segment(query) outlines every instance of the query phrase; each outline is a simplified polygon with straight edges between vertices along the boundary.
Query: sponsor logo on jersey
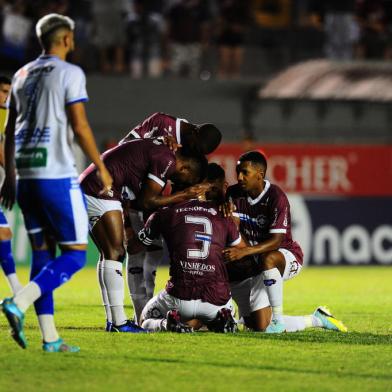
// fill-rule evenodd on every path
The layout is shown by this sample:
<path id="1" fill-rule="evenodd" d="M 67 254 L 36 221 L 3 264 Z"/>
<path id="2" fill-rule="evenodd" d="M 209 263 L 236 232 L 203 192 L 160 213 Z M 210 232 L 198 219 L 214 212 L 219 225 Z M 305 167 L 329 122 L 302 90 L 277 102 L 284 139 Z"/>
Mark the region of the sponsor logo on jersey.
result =
<path id="1" fill-rule="evenodd" d="M 33 130 L 27 129 L 29 128 L 22 129 L 15 134 L 15 141 L 16 145 L 25 144 L 29 143 L 35 145 L 39 143 L 50 143 L 50 128 L 46 127 L 40 128 L 38 127 Z"/>
<path id="2" fill-rule="evenodd" d="M 200 206 L 192 206 L 194 207 L 190 207 L 178 208 L 176 209 L 176 213 L 187 212 L 204 212 L 212 214 L 212 215 L 216 215 L 217 213 L 216 209 L 212 208 L 207 208 Z"/>
<path id="3" fill-rule="evenodd" d="M 163 178 L 165 177 L 170 167 L 172 166 L 173 162 L 174 161 L 170 160 L 167 165 L 163 172 L 161 173 L 160 177 Z"/>
<path id="4" fill-rule="evenodd" d="M 180 261 L 180 264 L 184 271 L 185 272 L 190 273 L 196 275 L 204 275 L 205 272 L 215 272 L 215 265 L 211 265 L 203 263 L 197 262 Z"/>
<path id="5" fill-rule="evenodd" d="M 276 280 L 274 279 L 267 279 L 263 281 L 265 286 L 269 286 L 267 287 L 271 286 L 276 283 Z"/>
<path id="6" fill-rule="evenodd" d="M 23 148 L 18 151 L 16 159 L 16 163 L 18 168 L 46 167 L 47 163 L 47 148 L 39 147 L 41 148 Z"/>

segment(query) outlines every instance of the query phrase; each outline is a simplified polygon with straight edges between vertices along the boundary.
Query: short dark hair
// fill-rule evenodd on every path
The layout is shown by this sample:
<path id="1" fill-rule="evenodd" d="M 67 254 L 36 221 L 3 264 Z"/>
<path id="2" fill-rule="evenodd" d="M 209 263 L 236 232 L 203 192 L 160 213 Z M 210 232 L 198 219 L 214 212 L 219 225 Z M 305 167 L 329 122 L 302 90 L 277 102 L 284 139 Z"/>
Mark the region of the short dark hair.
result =
<path id="1" fill-rule="evenodd" d="M 11 84 L 11 79 L 8 77 L 4 75 L 0 75 L 0 84 Z"/>
<path id="2" fill-rule="evenodd" d="M 238 164 L 245 162 L 251 162 L 252 164 L 259 165 L 263 167 L 266 172 L 267 168 L 267 161 L 265 155 L 258 151 L 250 151 L 241 155 L 238 160 Z"/>
<path id="3" fill-rule="evenodd" d="M 196 125 L 188 123 L 181 123 L 181 129 L 185 131 L 181 133 L 182 144 L 184 148 L 192 153 L 197 153 L 205 155 L 212 153 L 216 149 L 220 143 L 222 138 L 222 135 L 218 128 L 212 124 L 206 124 Z"/>
<path id="4" fill-rule="evenodd" d="M 224 180 L 225 178 L 225 172 L 223 168 L 219 165 L 218 164 L 213 162 L 208 164 L 207 173 L 206 179 L 211 182 L 218 180 Z"/>
<path id="5" fill-rule="evenodd" d="M 196 126 L 201 152 L 204 154 L 210 154 L 218 147 L 220 143 L 222 138 L 222 134 L 216 126 L 212 124 L 202 124 Z"/>

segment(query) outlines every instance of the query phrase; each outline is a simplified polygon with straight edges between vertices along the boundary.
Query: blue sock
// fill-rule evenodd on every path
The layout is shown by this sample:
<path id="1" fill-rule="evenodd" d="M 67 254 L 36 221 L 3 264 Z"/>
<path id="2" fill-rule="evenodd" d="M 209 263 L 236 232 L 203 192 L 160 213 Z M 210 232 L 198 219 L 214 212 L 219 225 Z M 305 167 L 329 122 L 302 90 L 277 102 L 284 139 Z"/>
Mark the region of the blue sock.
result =
<path id="1" fill-rule="evenodd" d="M 16 272 L 14 259 L 13 258 L 11 248 L 11 241 L 9 240 L 3 240 L 5 241 L 0 241 L 0 262 L 6 276 Z"/>
<path id="2" fill-rule="evenodd" d="M 32 255 L 32 263 L 30 275 L 30 280 L 32 280 L 41 272 L 44 267 L 52 258 L 50 252 L 47 250 L 33 250 Z M 51 291 L 44 294 L 34 303 L 35 309 L 37 315 L 46 314 L 54 314 L 54 307 L 53 292 Z"/>
<path id="3" fill-rule="evenodd" d="M 39 285 L 42 294 L 50 292 L 68 281 L 72 275 L 82 268 L 86 262 L 86 250 L 68 250 L 63 252 L 60 256 L 46 264 L 39 274 L 32 280 Z"/>

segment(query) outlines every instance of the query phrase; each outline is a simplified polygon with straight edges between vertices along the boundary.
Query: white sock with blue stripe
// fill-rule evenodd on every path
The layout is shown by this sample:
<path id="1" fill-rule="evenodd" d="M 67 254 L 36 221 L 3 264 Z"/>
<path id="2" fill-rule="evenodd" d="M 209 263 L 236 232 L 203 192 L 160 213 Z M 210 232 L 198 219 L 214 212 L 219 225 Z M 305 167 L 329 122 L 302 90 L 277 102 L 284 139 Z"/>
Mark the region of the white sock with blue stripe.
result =
<path id="1" fill-rule="evenodd" d="M 279 322 L 283 322 L 283 280 L 278 268 L 273 268 L 269 270 L 263 271 L 263 280 L 268 296 L 269 300 L 272 310 L 272 319 Z"/>

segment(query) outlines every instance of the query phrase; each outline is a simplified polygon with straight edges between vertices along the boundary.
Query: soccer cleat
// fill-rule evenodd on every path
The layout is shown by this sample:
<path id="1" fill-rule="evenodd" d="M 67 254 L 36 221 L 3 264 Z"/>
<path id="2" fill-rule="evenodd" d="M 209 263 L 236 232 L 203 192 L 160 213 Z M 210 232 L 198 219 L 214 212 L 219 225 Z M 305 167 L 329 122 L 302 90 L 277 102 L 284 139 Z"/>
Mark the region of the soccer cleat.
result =
<path id="1" fill-rule="evenodd" d="M 8 321 L 11 328 L 11 335 L 18 345 L 24 349 L 27 347 L 27 341 L 23 331 L 24 325 L 24 314 L 13 301 L 13 298 L 5 298 L 0 304 L 1 309 L 7 318 Z"/>
<path id="2" fill-rule="evenodd" d="M 80 350 L 81 349 L 77 346 L 71 346 L 67 344 L 60 338 L 57 341 L 48 343 L 44 342 L 42 347 L 43 351 L 52 353 L 57 352 L 79 352 Z"/>
<path id="3" fill-rule="evenodd" d="M 111 332 L 112 328 L 112 324 L 113 326 L 112 322 L 111 322 L 107 320 L 106 323 L 105 331 L 107 332 Z"/>
<path id="4" fill-rule="evenodd" d="M 179 333 L 191 333 L 193 332 L 193 328 L 184 323 L 181 322 L 181 318 L 180 314 L 178 310 L 171 310 L 167 313 L 166 320 L 166 327 L 167 331 Z"/>
<path id="5" fill-rule="evenodd" d="M 266 333 L 272 334 L 273 333 L 282 333 L 286 331 L 286 329 L 284 323 L 280 322 L 277 320 L 273 319 L 266 329 L 265 332 Z"/>
<path id="6" fill-rule="evenodd" d="M 230 309 L 226 308 L 221 308 L 217 313 L 216 319 L 209 323 L 208 327 L 211 331 L 221 333 L 234 333 L 238 331 L 238 329 L 237 324 L 232 315 L 232 313 Z"/>
<path id="7" fill-rule="evenodd" d="M 118 326 L 117 326 L 113 324 L 112 323 L 110 332 L 133 333 L 147 333 L 147 331 L 141 327 L 129 320 L 127 320 L 125 324 Z"/>
<path id="8" fill-rule="evenodd" d="M 347 327 L 343 324 L 343 322 L 335 318 L 327 307 L 323 306 L 319 306 L 313 314 L 322 324 L 322 327 L 326 329 L 343 332 L 347 332 L 348 331 Z"/>

